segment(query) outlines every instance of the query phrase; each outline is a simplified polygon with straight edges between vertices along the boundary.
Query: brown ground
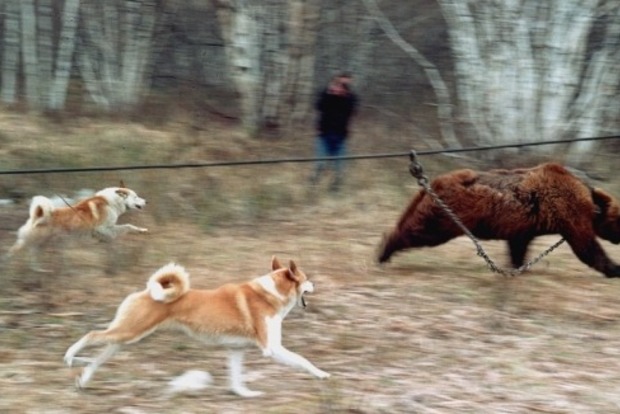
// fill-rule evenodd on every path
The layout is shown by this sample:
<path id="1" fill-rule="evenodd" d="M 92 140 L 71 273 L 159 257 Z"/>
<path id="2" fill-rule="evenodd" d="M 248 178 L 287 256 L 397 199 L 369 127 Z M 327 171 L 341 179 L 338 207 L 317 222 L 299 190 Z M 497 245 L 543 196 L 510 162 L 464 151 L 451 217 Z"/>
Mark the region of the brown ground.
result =
<path id="1" fill-rule="evenodd" d="M 328 194 L 325 183 L 313 190 L 305 186 L 311 166 L 290 165 L 171 172 L 154 171 L 124 174 L 125 181 L 151 202 L 145 212 L 127 214 L 123 220 L 151 228 L 151 235 L 125 237 L 108 246 L 84 239 L 47 252 L 44 262 L 56 272 L 34 275 L 15 263 L 4 266 L 0 304 L 0 412 L 15 413 L 576 413 L 620 412 L 620 304 L 620 281 L 606 279 L 578 261 L 564 245 L 524 275 L 508 280 L 490 273 L 468 239 L 461 238 L 440 247 L 403 253 L 381 268 L 373 260 L 382 233 L 392 226 L 416 185 L 407 173 L 407 160 L 358 162 L 350 164 L 348 184 L 340 193 Z M 267 272 L 272 253 L 284 260 L 294 258 L 317 284 L 306 311 L 295 309 L 284 323 L 284 344 L 334 375 L 324 382 L 264 359 L 256 349 L 246 355 L 247 386 L 266 393 L 257 399 L 243 400 L 226 391 L 225 351 L 205 347 L 179 334 L 163 332 L 125 350 L 101 368 L 83 393 L 72 388 L 77 370 L 64 367 L 61 359 L 67 347 L 89 330 L 104 327 L 125 295 L 141 288 L 152 271 L 173 259 L 188 267 L 195 287 L 211 287 L 229 281 L 239 281 Z M 166 396 L 167 382 L 189 369 L 207 370 L 213 375 L 216 384 L 198 395 Z M 14 232 L 26 218 L 27 199 L 18 205 L 0 208 L 0 241 L 7 249 L 14 240 Z M 50 195 L 68 183 L 64 176 L 5 179 L 4 187 L 41 187 L 38 192 Z M 483 244 L 500 265 L 507 261 L 503 244 L 496 241 Z M 557 237 L 540 238 L 531 250 L 536 254 L 553 243 Z M 98 174 L 83 179 L 101 183 L 117 179 L 114 174 Z M 610 256 L 620 260 L 620 247 L 603 244 Z M 71 186 L 80 188 L 79 178 L 72 177 Z"/>

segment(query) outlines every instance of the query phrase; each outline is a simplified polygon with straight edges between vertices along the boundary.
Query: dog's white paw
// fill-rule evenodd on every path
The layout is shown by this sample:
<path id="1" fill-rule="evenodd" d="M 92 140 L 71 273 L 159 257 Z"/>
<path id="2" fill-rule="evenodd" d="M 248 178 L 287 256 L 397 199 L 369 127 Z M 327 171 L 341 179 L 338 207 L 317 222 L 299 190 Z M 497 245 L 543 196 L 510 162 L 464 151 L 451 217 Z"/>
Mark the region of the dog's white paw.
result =
<path id="1" fill-rule="evenodd" d="M 320 379 L 326 379 L 330 377 L 332 375 L 324 371 L 320 370 L 319 370 L 313 374 Z"/>
<path id="2" fill-rule="evenodd" d="M 263 392 L 251 390 L 245 387 L 237 387 L 231 390 L 238 395 L 245 398 L 250 398 L 257 397 L 263 395 Z"/>
<path id="3" fill-rule="evenodd" d="M 142 234 L 147 233 L 148 233 L 148 229 L 146 228 L 138 228 L 138 232 Z"/>
<path id="4" fill-rule="evenodd" d="M 65 355 L 63 359 L 65 364 L 69 367 L 72 367 L 73 365 L 73 357 L 70 355 Z"/>
<path id="5" fill-rule="evenodd" d="M 72 358 L 72 363 L 74 366 L 76 362 L 80 363 L 81 364 L 89 364 L 93 362 L 94 360 L 94 358 L 84 357 L 79 357 L 77 356 Z"/>
<path id="6" fill-rule="evenodd" d="M 36 273 L 52 273 L 52 270 L 43 268 L 38 266 L 32 266 L 31 265 L 30 270 Z"/>
<path id="7" fill-rule="evenodd" d="M 81 376 L 77 376 L 75 380 L 75 388 L 79 391 L 83 390 L 84 388 L 84 384 L 82 380 Z"/>

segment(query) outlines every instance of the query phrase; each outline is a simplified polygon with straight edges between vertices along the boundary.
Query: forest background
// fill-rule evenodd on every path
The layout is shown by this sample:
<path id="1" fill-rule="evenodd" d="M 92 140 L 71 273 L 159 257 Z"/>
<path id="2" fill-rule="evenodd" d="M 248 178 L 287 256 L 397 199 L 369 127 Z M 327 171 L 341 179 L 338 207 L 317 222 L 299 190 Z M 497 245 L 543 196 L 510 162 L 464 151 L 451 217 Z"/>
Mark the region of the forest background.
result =
<path id="1" fill-rule="evenodd" d="M 427 128 L 417 122 L 421 104 L 433 108 L 440 134 L 429 134 L 436 147 L 585 137 L 617 134 L 620 42 L 619 4 L 611 0 L 482 1 L 418 0 L 405 2 L 365 0 L 226 1 L 134 0 L 3 0 L 0 5 L 1 101 L 6 105 L 53 113 L 131 113 L 163 120 L 188 111 L 194 122 L 201 123 L 210 115 L 238 122 L 250 136 L 273 135 L 296 139 L 291 132 L 311 118 L 315 93 L 339 70 L 354 73 L 356 88 L 362 98 L 365 118 L 413 131 Z M 573 158 L 594 147 L 592 142 L 572 146 Z"/>

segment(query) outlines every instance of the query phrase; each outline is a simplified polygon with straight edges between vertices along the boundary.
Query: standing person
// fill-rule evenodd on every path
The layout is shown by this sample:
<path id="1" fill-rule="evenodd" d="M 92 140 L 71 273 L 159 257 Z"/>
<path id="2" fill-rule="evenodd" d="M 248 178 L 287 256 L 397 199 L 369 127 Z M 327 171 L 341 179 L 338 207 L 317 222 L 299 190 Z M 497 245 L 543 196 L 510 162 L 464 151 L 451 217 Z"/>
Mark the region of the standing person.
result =
<path id="1" fill-rule="evenodd" d="M 331 157 L 341 157 L 346 155 L 346 143 L 348 136 L 348 129 L 350 121 L 357 109 L 358 99 L 355 93 L 351 90 L 352 76 L 348 73 L 343 72 L 333 77 L 328 86 L 320 92 L 316 101 L 315 107 L 318 112 L 318 120 L 317 124 L 318 134 L 316 141 L 316 154 L 318 158 Z M 332 161 L 334 173 L 334 180 L 331 187 L 335 192 L 341 186 L 343 171 L 343 159 L 337 159 Z M 326 161 L 318 161 L 312 178 L 312 184 L 317 183 L 322 172 L 327 166 Z"/>

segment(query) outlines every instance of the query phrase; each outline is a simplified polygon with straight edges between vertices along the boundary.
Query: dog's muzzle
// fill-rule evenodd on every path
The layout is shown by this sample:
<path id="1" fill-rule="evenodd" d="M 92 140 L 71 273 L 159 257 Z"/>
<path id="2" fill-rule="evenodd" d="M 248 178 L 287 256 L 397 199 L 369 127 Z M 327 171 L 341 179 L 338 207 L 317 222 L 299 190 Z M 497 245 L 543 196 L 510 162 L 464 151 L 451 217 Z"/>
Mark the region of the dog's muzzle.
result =
<path id="1" fill-rule="evenodd" d="M 302 284 L 301 289 L 301 293 L 299 299 L 299 305 L 304 308 L 306 308 L 307 304 L 306 300 L 305 299 L 305 294 L 314 292 L 314 287 L 313 283 L 309 281 L 306 281 Z"/>
<path id="2" fill-rule="evenodd" d="M 145 207 L 146 203 L 146 201 L 142 199 L 139 199 L 127 206 L 131 209 L 131 208 L 140 210 Z"/>

